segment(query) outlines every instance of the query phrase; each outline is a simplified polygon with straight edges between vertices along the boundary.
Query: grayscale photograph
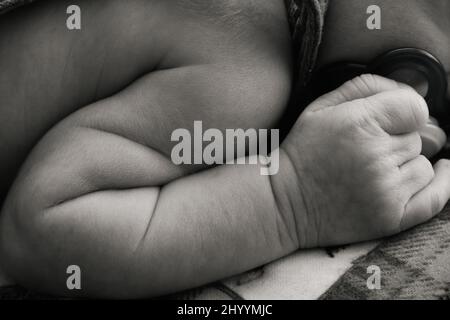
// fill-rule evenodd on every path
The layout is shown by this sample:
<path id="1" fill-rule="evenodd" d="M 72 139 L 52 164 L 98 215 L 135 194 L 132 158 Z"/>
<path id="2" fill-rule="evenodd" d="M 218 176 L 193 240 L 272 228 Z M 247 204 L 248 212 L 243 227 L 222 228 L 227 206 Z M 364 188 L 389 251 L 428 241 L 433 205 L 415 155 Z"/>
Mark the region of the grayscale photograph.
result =
<path id="1" fill-rule="evenodd" d="M 279 303 L 318 300 L 450 300 L 450 177 L 450 0 L 0 0 L 0 301 L 145 300 L 178 319 L 195 319 L 251 316 L 263 319 L 281 315 L 281 309 L 299 309 L 301 305 Z"/>

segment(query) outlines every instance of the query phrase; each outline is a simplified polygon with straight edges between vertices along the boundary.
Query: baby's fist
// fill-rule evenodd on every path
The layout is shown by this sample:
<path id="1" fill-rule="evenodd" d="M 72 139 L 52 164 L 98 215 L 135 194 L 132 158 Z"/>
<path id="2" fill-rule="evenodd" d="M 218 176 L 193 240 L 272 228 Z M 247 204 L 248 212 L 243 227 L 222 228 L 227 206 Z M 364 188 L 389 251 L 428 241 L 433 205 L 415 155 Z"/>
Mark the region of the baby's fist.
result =
<path id="1" fill-rule="evenodd" d="M 446 161 L 441 161 L 433 168 L 430 162 L 421 154 L 422 144 L 419 132 L 429 119 L 428 108 L 423 98 L 412 89 L 391 80 L 371 75 L 364 75 L 346 83 L 336 90 L 318 99 L 306 109 L 284 143 L 281 149 L 290 161 L 295 182 L 291 184 L 289 195 L 298 238 L 301 247 L 310 247 L 342 244 L 373 239 L 394 234 L 428 220 L 442 210 L 450 195 L 450 164 Z"/>

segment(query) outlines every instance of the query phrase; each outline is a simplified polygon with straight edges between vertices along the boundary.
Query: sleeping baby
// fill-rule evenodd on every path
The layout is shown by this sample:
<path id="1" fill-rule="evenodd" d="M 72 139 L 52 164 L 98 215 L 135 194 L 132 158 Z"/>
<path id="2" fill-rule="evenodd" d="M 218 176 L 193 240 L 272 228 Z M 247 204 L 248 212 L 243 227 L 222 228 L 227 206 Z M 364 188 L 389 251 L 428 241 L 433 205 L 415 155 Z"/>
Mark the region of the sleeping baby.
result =
<path id="1" fill-rule="evenodd" d="M 0 269 L 11 282 L 55 295 L 115 298 L 139 298 L 159 296 L 210 283 L 271 262 L 300 249 L 346 244 L 385 237 L 426 222 L 442 210 L 450 197 L 450 163 L 444 159 L 434 165 L 421 153 L 426 142 L 420 136 L 430 117 L 427 103 L 412 84 L 368 73 L 354 78 L 314 100 L 303 109 L 292 103 L 298 87 L 306 86 L 312 71 L 343 60 L 367 63 L 386 51 L 403 47 L 423 48 L 441 61 L 447 73 L 450 69 L 450 2 L 446 0 L 334 0 L 329 2 L 314 0 L 149 0 L 79 0 L 75 3 L 81 10 L 81 29 L 68 30 L 66 10 L 74 1 L 41 0 L 3 14 L 0 19 L 0 198 L 2 202 L 0 218 Z M 295 114 L 278 149 L 279 169 L 275 175 L 261 175 L 262 161 L 245 161 L 246 165 L 175 164 L 170 157 L 174 146 L 171 136 L 176 129 L 193 130 L 195 121 L 202 121 L 203 128 L 224 132 L 229 129 L 280 129 L 287 114 Z M 82 290 L 68 291 L 66 269 L 75 264 L 82 270 Z M 381 11 L 381 29 L 367 29 L 367 7 L 377 5 Z M 249 159 L 258 155 L 250 151 L 243 156 Z"/>

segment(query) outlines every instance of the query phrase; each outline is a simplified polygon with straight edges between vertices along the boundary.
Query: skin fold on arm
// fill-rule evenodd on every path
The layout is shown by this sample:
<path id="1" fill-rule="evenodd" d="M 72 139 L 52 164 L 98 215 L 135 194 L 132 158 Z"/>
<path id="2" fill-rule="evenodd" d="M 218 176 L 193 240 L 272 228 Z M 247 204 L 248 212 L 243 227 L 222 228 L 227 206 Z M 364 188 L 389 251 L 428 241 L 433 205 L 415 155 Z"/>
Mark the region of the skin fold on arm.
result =
<path id="1" fill-rule="evenodd" d="M 26 124 L 27 142 L 10 141 L 10 145 L 32 146 L 33 141 L 40 141 L 24 163 L 2 208 L 0 219 L 0 263 L 6 274 L 15 282 L 28 287 L 63 295 L 68 294 L 65 282 L 67 266 L 75 264 L 81 267 L 83 274 L 83 296 L 138 297 L 159 295 L 198 285 L 246 270 L 286 254 L 295 249 L 294 239 L 287 233 L 272 191 L 273 181 L 260 175 L 258 166 L 228 166 L 200 172 L 204 167 L 174 166 L 170 158 L 170 135 L 177 128 L 191 129 L 195 120 L 202 120 L 205 127 L 224 129 L 271 128 L 281 116 L 289 95 L 291 74 L 288 28 L 283 3 L 268 2 L 253 11 L 272 11 L 263 22 L 264 29 L 243 16 L 246 8 L 232 8 L 228 6 L 195 7 L 188 1 L 115 1 L 78 2 L 83 9 L 83 30 L 77 33 L 68 33 L 65 27 L 65 9 L 70 2 L 48 0 L 9 14 L 2 20 L 4 29 L 10 28 L 8 50 L 2 50 L 5 75 L 15 74 L 14 81 L 21 81 L 21 75 L 32 76 L 41 81 L 27 82 L 22 96 L 10 95 L 6 88 L 2 95 L 8 98 L 5 110 L 11 119 L 9 137 L 20 137 L 20 127 Z M 18 71 L 13 67 L 26 58 L 11 49 L 13 44 L 36 57 L 32 64 L 21 64 Z M 19 123 L 21 109 L 36 121 L 32 123 Z M 15 165 L 28 151 L 24 148 L 8 160 Z M 52 38 L 51 45 L 42 45 L 44 39 Z M 41 140 L 40 133 L 52 127 L 56 124 Z"/>
<path id="2" fill-rule="evenodd" d="M 166 155 L 171 148 L 157 143 L 165 139 L 157 135 L 177 122 L 177 109 L 168 103 L 185 108 L 206 106 L 213 102 L 208 100 L 211 93 L 216 104 L 221 102 L 216 90 L 219 80 L 212 86 L 203 86 L 204 78 L 214 67 L 197 66 L 150 74 L 134 84 L 122 93 L 82 109 L 57 125 L 37 146 L 22 169 L 4 206 L 1 218 L 1 254 L 4 258 L 5 270 L 21 283 L 64 295 L 67 265 L 78 264 L 83 271 L 83 294 L 119 297 L 153 296 L 184 289 L 235 274 L 276 259 L 295 250 L 298 246 L 293 223 L 288 224 L 277 205 L 278 200 L 273 188 L 282 174 L 275 178 L 260 175 L 259 165 L 224 166 L 182 177 L 198 169 L 174 166 Z M 183 91 L 175 84 L 184 82 L 185 76 L 190 79 L 190 88 Z M 195 85 L 201 85 L 205 95 L 192 94 Z M 165 96 L 167 100 L 163 106 L 160 101 Z M 213 118 L 206 123 L 214 123 Z"/>
<path id="3" fill-rule="evenodd" d="M 371 75 L 356 78 L 313 102 L 299 118 L 280 148 L 280 172 L 274 176 L 261 176 L 260 165 L 228 165 L 212 168 L 201 166 L 175 166 L 171 160 L 170 134 L 177 128 L 191 129 L 194 121 L 202 120 L 204 128 L 231 129 L 272 128 L 283 114 L 290 93 L 293 67 L 289 55 L 289 36 L 283 2 L 266 2 L 276 6 L 281 18 L 257 26 L 245 14 L 245 10 L 233 10 L 217 17 L 184 16 L 186 10 L 180 10 L 179 28 L 162 28 L 164 32 L 190 30 L 161 53 L 157 70 L 142 70 L 144 75 L 123 90 L 84 104 L 55 126 L 40 140 L 23 165 L 4 203 L 0 217 L 0 264 L 9 277 L 21 285 L 60 295 L 74 295 L 66 287 L 66 268 L 71 265 L 80 265 L 83 277 L 83 291 L 75 293 L 87 297 L 141 298 L 161 295 L 197 286 L 248 270 L 288 254 L 297 249 L 350 243 L 389 236 L 429 220 L 441 210 L 450 196 L 450 166 L 448 161 L 440 161 L 434 166 L 421 154 L 422 144 L 419 132 L 429 118 L 426 102 L 412 89 L 394 81 Z M 134 28 L 136 39 L 146 39 L 146 33 Z M 89 67 L 82 76 L 71 80 L 89 79 Z M 119 73 L 116 64 L 109 61 L 109 70 Z M 125 66 L 130 61 L 113 54 Z M 133 1 L 138 7 L 151 2 Z M 86 45 L 95 41 L 81 37 Z M 77 51 L 70 54 L 77 60 Z"/>

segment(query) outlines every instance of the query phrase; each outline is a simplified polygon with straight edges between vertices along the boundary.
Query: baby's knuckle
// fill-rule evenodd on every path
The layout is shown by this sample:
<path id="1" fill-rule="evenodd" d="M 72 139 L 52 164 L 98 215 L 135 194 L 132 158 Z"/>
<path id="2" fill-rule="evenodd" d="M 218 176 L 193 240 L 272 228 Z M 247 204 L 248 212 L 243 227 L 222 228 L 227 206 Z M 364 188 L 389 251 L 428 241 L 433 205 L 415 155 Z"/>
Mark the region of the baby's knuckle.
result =
<path id="1" fill-rule="evenodd" d="M 427 104 L 423 97 L 417 93 L 411 90 L 401 89 L 408 102 L 408 106 L 410 107 L 411 117 L 415 122 L 419 126 L 425 124 L 429 117 L 429 112 Z"/>
<path id="2" fill-rule="evenodd" d="M 374 173 L 378 179 L 384 183 L 391 181 L 397 175 L 398 171 L 398 167 L 396 164 L 396 158 L 392 156 L 386 156 L 385 152 L 380 152 L 380 147 L 374 147 L 367 151 L 368 153 L 370 163 L 368 164 L 367 169 Z"/>
<path id="3" fill-rule="evenodd" d="M 421 169 L 422 167 L 423 172 L 430 176 L 430 175 L 434 175 L 434 170 L 432 165 L 430 161 L 423 155 L 419 155 L 418 158 L 421 164 Z"/>
<path id="4" fill-rule="evenodd" d="M 384 209 L 398 209 L 404 206 L 404 205 L 407 200 L 407 194 L 401 186 L 400 180 L 400 174 L 394 170 L 384 169 L 380 174 L 375 185 L 373 189 L 377 191 L 379 203 Z"/>
<path id="5" fill-rule="evenodd" d="M 395 221 L 396 221 L 395 217 L 399 217 L 403 214 L 407 201 L 405 195 L 405 193 L 398 189 L 394 189 L 387 192 L 380 198 L 379 207 L 378 205 L 379 210 L 378 215 L 387 225 L 395 226 Z"/>
<path id="6" fill-rule="evenodd" d="M 372 74 L 363 74 L 351 80 L 349 84 L 351 84 L 353 88 L 357 90 L 362 93 L 368 93 L 372 90 L 369 90 L 373 88 L 375 89 L 378 84 L 378 80 L 377 77 Z"/>

